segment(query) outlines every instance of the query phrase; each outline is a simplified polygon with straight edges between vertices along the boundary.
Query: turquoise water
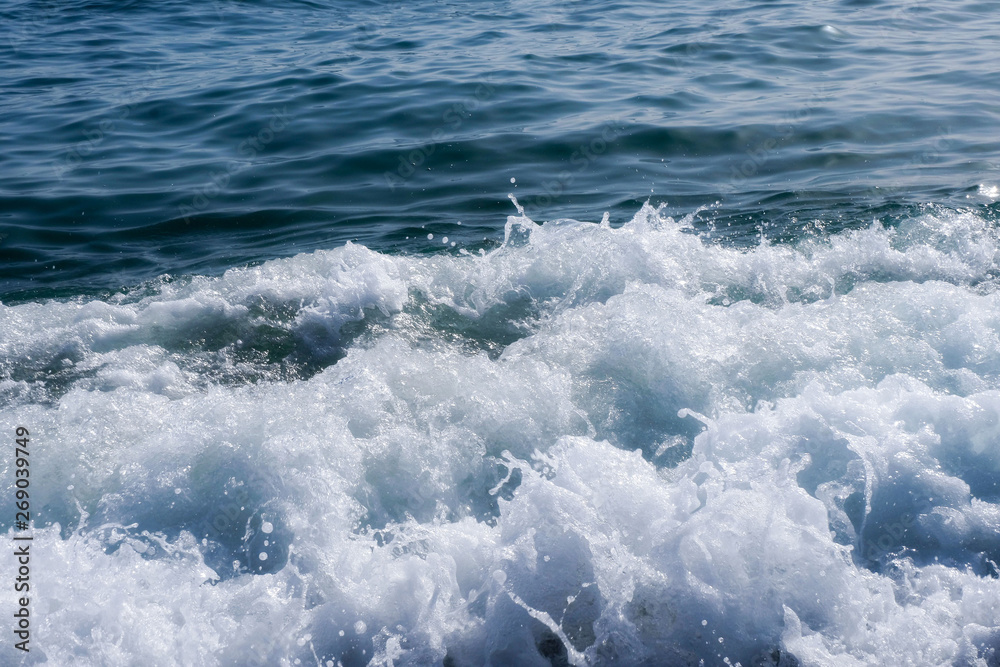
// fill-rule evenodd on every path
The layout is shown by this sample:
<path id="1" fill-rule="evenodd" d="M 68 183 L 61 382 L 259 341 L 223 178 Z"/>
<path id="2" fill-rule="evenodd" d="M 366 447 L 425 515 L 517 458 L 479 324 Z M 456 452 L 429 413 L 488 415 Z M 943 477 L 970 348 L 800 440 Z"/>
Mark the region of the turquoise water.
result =
<path id="1" fill-rule="evenodd" d="M 31 431 L 32 652 L 0 648 L 0 664 L 241 665 L 995 665 L 1000 657 L 1000 370 L 1000 13 L 996 3 L 856 2 L 783 3 L 565 2 L 57 2 L 0 0 L 0 434 Z M 12 509 L 17 496 L 13 465 L 5 458 L 0 504 Z M 15 560 L 0 557 L 0 581 L 15 578 Z M 0 514 L 0 530 L 18 534 L 11 512 Z"/>

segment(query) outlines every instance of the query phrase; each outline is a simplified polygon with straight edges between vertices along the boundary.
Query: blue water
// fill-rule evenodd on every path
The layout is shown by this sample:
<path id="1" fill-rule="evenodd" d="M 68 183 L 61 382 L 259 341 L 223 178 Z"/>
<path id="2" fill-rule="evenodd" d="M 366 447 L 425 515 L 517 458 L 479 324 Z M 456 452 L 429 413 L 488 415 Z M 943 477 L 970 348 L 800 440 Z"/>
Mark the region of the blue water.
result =
<path id="1" fill-rule="evenodd" d="M 6 438 L 20 425 L 32 431 L 33 649 L 26 655 L 4 644 L 2 664 L 176 665 L 997 665 L 1000 649 L 1000 218 L 1000 7 L 994 2 L 853 1 L 717 3 L 577 0 L 442 2 L 0 0 L 0 423 Z M 15 503 L 14 467 L 4 463 L 3 507 Z M 14 560 L 0 557 L 0 579 L 12 581 Z"/>
<path id="2" fill-rule="evenodd" d="M 2 295 L 43 295 L 132 284 L 162 274 L 216 273 L 231 266 L 357 241 L 390 252 L 426 252 L 425 229 L 465 244 L 496 244 L 513 190 L 535 219 L 593 219 L 605 211 L 622 223 L 647 199 L 681 213 L 715 205 L 710 217 L 751 233 L 764 224 L 795 235 L 798 223 L 815 218 L 851 227 L 915 204 L 984 206 L 976 187 L 997 177 L 999 81 L 996 7 L 990 3 L 852 2 L 794 3 L 520 3 L 289 2 L 278 5 L 220 0 L 210 3 L 3 2 L 0 91 L 2 270 Z"/>

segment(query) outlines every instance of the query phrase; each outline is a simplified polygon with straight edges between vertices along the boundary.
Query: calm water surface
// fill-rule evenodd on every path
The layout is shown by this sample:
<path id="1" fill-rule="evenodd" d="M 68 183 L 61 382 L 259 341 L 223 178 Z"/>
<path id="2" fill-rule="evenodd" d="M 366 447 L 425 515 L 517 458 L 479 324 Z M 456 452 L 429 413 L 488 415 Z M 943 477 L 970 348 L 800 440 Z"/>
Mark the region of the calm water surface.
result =
<path id="1" fill-rule="evenodd" d="M 568 2 L 216 2 L 2 2 L 0 157 L 0 278 L 7 298 L 119 287 L 160 275 L 202 273 L 356 240 L 376 250 L 428 252 L 427 231 L 466 247 L 496 244 L 514 191 L 533 219 L 627 220 L 646 199 L 682 214 L 708 206 L 698 221 L 737 228 L 739 234 L 794 234 L 808 221 L 855 227 L 924 203 L 983 208 L 992 216 L 998 175 L 1000 91 L 998 12 L 994 3 L 858 2 L 783 3 Z"/>

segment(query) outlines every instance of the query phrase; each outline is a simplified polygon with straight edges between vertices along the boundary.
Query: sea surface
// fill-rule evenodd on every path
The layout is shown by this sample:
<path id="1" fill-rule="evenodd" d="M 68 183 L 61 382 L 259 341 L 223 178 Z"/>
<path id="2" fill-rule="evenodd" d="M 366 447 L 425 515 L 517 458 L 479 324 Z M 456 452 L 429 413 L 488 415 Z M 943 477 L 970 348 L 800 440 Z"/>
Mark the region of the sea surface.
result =
<path id="1" fill-rule="evenodd" d="M 31 534 L 31 652 L 14 649 L 15 556 L 0 555 L 0 665 L 487 665 L 998 666 L 1000 655 L 1000 3 L 971 1 L 833 0 L 806 2 L 300 0 L 0 0 L 0 446 L 0 527 L 5 541 Z M 16 429 L 28 432 L 30 526 L 17 526 Z"/>

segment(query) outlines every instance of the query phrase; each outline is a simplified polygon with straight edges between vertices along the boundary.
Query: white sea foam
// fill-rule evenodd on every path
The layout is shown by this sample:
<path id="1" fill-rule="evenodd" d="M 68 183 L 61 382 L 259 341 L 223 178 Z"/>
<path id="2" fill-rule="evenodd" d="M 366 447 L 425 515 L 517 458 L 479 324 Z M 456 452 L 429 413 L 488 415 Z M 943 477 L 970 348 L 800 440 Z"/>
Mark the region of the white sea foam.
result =
<path id="1" fill-rule="evenodd" d="M 37 519 L 33 552 L 34 645 L 28 663 L 115 665 L 341 664 L 724 664 L 893 665 L 996 665 L 1000 632 L 1000 297 L 996 288 L 1000 243 L 993 225 L 974 213 L 930 209 L 890 230 L 879 226 L 799 242 L 741 250 L 706 241 L 689 226 L 645 207 L 624 227 L 511 217 L 504 246 L 484 255 L 385 256 L 355 245 L 229 271 L 221 277 L 162 281 L 109 299 L 0 306 L 0 424 L 32 429 L 32 503 Z M 0 576 L 11 581 L 13 560 L 0 558 Z M 12 477 L 5 475 L 3 503 L 12 504 Z"/>

